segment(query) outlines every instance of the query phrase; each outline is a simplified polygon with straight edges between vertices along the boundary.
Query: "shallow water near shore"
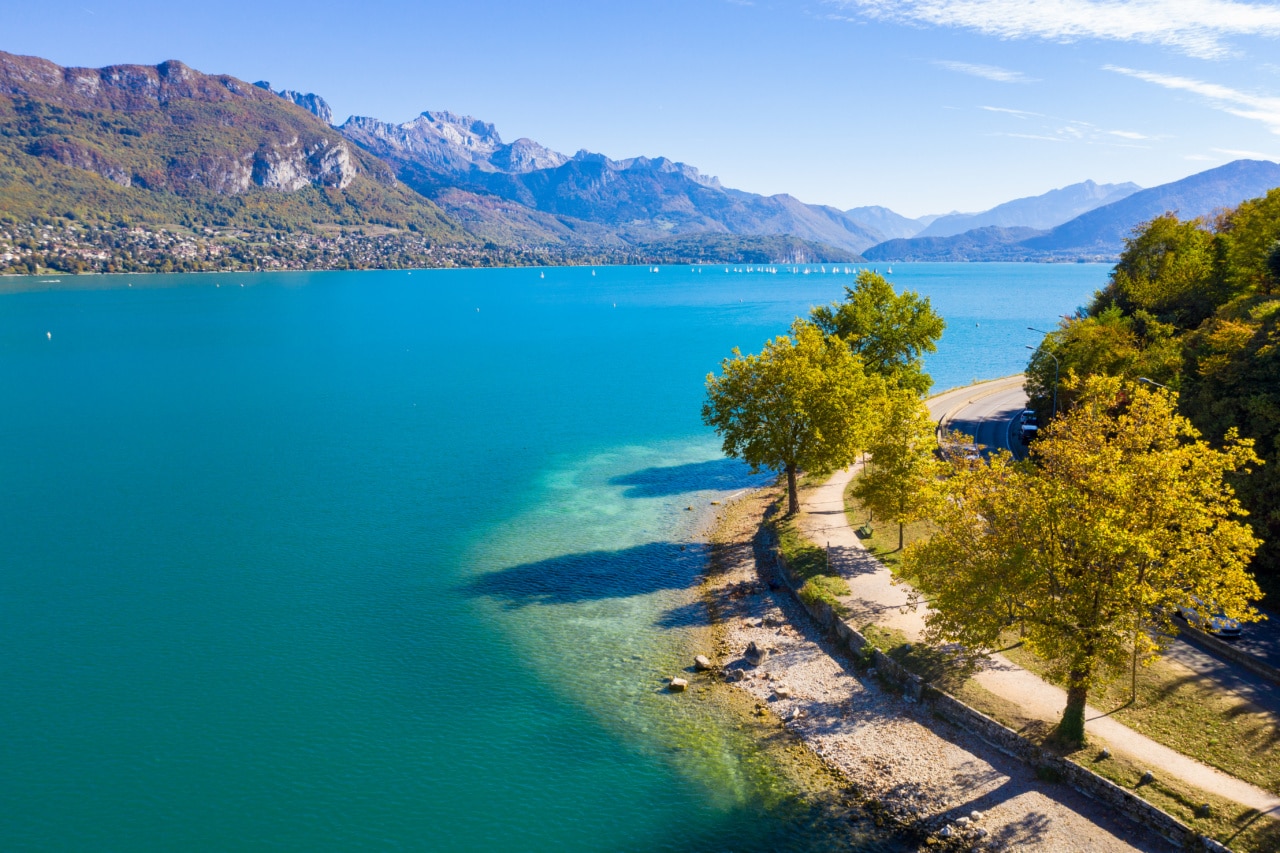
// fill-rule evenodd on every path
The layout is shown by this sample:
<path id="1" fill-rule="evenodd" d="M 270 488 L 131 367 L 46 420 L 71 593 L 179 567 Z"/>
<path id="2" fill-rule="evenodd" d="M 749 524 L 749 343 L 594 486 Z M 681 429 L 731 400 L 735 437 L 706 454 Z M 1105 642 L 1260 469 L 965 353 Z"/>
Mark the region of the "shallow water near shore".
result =
<path id="1" fill-rule="evenodd" d="M 811 306 L 839 298 L 852 275 L 726 272 L 720 267 L 557 269 L 65 278 L 60 291 L 33 279 L 0 279 L 0 648 L 0 723 L 7 735 L 0 832 L 9 849 L 388 848 L 566 850 L 825 849 L 831 829 L 727 710 L 696 695 L 670 696 L 661 687 L 707 640 L 697 583 L 706 556 L 697 534 L 711 503 L 761 481 L 726 459 L 698 417 L 704 378 L 734 346 L 753 352 Z M 1020 371 L 1038 334 L 1105 283 L 1107 267 L 1080 265 L 896 264 L 892 282 L 927 293 L 950 325 L 929 367 L 938 389 Z M 895 849 L 897 841 L 854 828 L 863 849 Z"/>

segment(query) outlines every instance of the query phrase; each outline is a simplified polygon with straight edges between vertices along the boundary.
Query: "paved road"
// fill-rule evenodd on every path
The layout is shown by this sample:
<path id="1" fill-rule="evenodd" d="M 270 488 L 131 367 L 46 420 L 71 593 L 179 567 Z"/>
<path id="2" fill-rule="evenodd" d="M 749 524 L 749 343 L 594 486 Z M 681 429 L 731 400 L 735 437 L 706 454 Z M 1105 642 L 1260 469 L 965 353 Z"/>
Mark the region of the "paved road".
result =
<path id="1" fill-rule="evenodd" d="M 1027 398 L 1021 385 L 1022 377 L 1013 378 L 952 391 L 931 399 L 928 403 L 935 418 L 946 419 L 945 427 L 974 436 L 978 443 L 990 449 L 1001 448 L 1010 449 L 1021 458 L 1026 453 L 1014 421 L 1025 407 Z M 1173 642 L 1165 657 L 1189 669 L 1199 678 L 1221 690 L 1231 691 L 1280 716 L 1280 687 L 1233 663 L 1219 658 L 1195 645 L 1179 639 Z M 1261 658 L 1273 666 L 1280 667 L 1280 615 L 1261 623 L 1244 625 L 1242 638 L 1234 642 L 1238 648 Z"/>
<path id="2" fill-rule="evenodd" d="M 1027 451 L 1020 439 L 1020 427 L 1014 422 L 1026 407 L 1027 396 L 1022 386 L 1023 377 L 1016 376 L 1008 379 L 953 391 L 932 398 L 928 403 L 931 411 L 936 419 L 945 419 L 944 428 L 973 436 L 977 443 L 987 449 L 1011 449 L 1020 459 Z"/>

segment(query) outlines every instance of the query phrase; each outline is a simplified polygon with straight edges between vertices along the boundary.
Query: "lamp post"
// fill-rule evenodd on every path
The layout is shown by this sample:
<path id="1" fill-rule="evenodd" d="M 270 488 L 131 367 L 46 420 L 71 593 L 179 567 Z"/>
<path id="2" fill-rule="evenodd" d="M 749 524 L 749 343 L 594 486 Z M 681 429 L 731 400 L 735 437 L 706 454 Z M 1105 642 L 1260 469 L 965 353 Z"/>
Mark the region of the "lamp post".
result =
<path id="1" fill-rule="evenodd" d="M 1053 411 L 1055 418 L 1058 412 L 1057 407 L 1057 390 L 1059 370 L 1060 367 L 1058 358 L 1048 351 L 1043 353 L 1053 359 L 1055 363 L 1055 375 L 1053 389 Z M 1029 345 L 1025 347 L 1030 350 L 1036 351 L 1038 349 Z"/>

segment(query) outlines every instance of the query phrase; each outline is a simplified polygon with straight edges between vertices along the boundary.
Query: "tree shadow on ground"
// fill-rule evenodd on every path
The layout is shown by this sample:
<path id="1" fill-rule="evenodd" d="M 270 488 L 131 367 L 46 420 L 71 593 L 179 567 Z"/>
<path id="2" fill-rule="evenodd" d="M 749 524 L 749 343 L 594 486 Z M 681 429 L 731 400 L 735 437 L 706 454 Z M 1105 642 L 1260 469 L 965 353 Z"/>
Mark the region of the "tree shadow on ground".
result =
<path id="1" fill-rule="evenodd" d="M 565 555 L 512 567 L 485 574 L 467 583 L 463 588 L 465 594 L 496 599 L 511 608 L 542 604 L 567 604 L 643 595 L 661 591 L 687 588 L 696 583 L 704 565 L 705 550 L 674 543 L 650 543 L 616 551 L 599 551 Z"/>
<path id="2" fill-rule="evenodd" d="M 774 476 L 769 474 L 752 475 L 749 466 L 739 460 L 726 458 L 701 462 L 646 468 L 611 478 L 610 485 L 627 487 L 624 496 L 630 498 L 646 498 L 667 497 L 696 491 L 709 490 L 727 491 L 757 486 Z"/>

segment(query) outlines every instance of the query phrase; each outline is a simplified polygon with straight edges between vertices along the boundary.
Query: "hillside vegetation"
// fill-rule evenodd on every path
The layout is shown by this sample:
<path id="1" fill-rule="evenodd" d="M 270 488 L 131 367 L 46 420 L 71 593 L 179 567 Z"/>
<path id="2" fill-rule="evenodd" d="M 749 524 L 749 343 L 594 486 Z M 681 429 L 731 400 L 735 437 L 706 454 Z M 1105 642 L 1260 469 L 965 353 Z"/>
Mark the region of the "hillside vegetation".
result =
<path id="1" fill-rule="evenodd" d="M 1057 395 L 1061 411 L 1073 403 L 1080 376 L 1106 374 L 1137 380 L 1140 376 L 1178 391 L 1178 407 L 1206 437 L 1221 443 L 1232 428 L 1253 441 L 1265 464 L 1233 480 L 1256 534 L 1265 542 L 1254 561 L 1259 580 L 1273 602 L 1280 596 L 1280 188 L 1216 217 L 1183 222 L 1171 213 L 1148 222 L 1130 238 L 1108 284 L 1079 315 L 1064 320 L 1042 343 L 1028 368 L 1028 389 L 1041 416 L 1050 417 L 1056 357 L 1062 366 Z"/>

